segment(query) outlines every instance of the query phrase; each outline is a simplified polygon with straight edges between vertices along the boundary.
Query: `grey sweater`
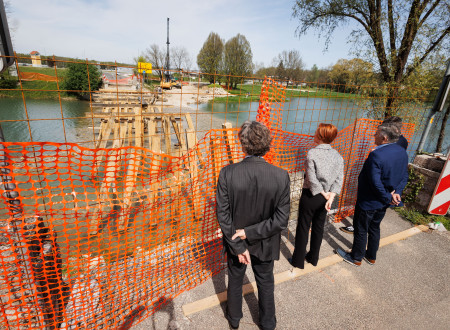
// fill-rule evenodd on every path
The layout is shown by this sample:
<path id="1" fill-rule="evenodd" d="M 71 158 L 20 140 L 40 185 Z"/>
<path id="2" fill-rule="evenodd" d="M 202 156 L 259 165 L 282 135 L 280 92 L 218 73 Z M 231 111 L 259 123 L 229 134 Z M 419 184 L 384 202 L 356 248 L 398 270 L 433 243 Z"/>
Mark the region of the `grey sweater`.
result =
<path id="1" fill-rule="evenodd" d="M 332 192 L 339 194 L 341 190 L 343 182 L 344 170 L 344 165 L 342 156 L 328 144 L 321 144 L 309 150 L 307 154 L 306 171 L 306 175 L 303 188 L 308 188 L 311 192 L 313 196 L 318 194 L 323 191 L 326 192 Z"/>

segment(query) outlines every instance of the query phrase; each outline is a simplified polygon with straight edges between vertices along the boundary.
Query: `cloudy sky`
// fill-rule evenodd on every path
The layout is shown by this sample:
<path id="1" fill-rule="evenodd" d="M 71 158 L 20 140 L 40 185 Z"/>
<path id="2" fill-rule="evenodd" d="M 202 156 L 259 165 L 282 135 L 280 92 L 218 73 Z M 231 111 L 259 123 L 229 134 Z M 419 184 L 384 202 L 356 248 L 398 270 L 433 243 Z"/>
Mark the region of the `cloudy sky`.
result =
<path id="1" fill-rule="evenodd" d="M 254 62 L 270 65 L 274 57 L 283 50 L 297 49 L 300 53 L 308 69 L 314 64 L 322 67 L 333 64 L 340 58 L 349 58 L 349 47 L 347 43 L 348 29 L 338 29 L 328 50 L 324 52 L 324 39 L 320 39 L 312 32 L 300 39 L 294 35 L 297 24 L 291 15 L 294 0 L 224 0 L 165 0 L 161 1 L 145 0 L 11 0 L 9 18 L 13 36 L 13 44 L 16 52 L 25 53 L 36 50 L 45 55 L 55 55 L 102 61 L 113 61 L 133 63 L 133 58 L 154 43 L 166 48 L 166 19 L 170 17 L 170 46 L 182 46 L 187 49 L 194 64 L 199 51 L 210 32 L 214 31 L 226 40 L 240 33 L 246 36 L 251 45 Z"/>

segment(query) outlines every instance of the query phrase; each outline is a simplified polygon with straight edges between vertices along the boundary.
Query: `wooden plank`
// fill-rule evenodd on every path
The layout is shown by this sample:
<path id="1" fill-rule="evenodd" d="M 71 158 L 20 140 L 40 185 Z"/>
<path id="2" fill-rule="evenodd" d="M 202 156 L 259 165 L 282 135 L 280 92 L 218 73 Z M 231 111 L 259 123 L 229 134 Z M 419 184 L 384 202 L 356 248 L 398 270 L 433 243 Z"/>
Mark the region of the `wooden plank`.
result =
<path id="1" fill-rule="evenodd" d="M 195 131 L 195 130 L 191 117 L 189 113 L 185 113 L 184 115 L 186 119 L 187 124 L 189 129 L 191 129 Z"/>
<path id="2" fill-rule="evenodd" d="M 112 148 L 119 148 L 120 146 L 120 127 L 121 129 L 120 121 L 115 121 L 113 127 L 113 138 L 114 136 Z"/>
<path id="3" fill-rule="evenodd" d="M 238 162 L 236 148 L 236 144 L 234 136 L 232 132 L 231 133 L 232 124 L 228 122 L 225 122 L 227 123 L 222 124 L 222 128 L 226 130 L 223 131 L 224 136 L 224 140 L 227 151 L 228 160 L 230 164 L 232 164 Z"/>
<path id="4" fill-rule="evenodd" d="M 171 135 L 170 122 L 168 117 L 163 117 L 163 123 L 162 121 L 164 134 L 165 142 L 166 154 L 170 155 L 172 151 L 171 148 Z"/>
<path id="5" fill-rule="evenodd" d="M 160 147 L 159 136 L 157 136 L 156 129 L 156 122 L 150 119 L 151 120 L 147 120 L 148 133 L 148 137 L 149 149 L 150 149 L 155 152 L 160 153 L 161 153 Z"/>
<path id="6" fill-rule="evenodd" d="M 177 123 L 179 134 L 180 132 L 180 140 L 181 154 L 184 155 L 187 153 L 187 149 L 186 138 L 185 134 L 186 134 L 182 127 L 182 123 L 180 122 Z"/>
<path id="7" fill-rule="evenodd" d="M 174 117 L 169 117 L 170 121 L 171 122 L 174 129 L 175 133 L 176 136 L 178 141 L 178 144 L 181 148 L 181 134 L 180 129 L 177 122 Z"/>
<path id="8" fill-rule="evenodd" d="M 127 124 L 128 136 L 128 145 L 131 146 L 133 145 L 133 122 L 129 116 L 128 118 Z"/>
<path id="9" fill-rule="evenodd" d="M 135 123 L 134 121 L 135 129 L 135 146 L 138 147 L 142 147 L 143 145 L 143 131 L 144 133 L 143 127 L 142 108 L 138 107 L 140 108 L 135 108 Z"/>

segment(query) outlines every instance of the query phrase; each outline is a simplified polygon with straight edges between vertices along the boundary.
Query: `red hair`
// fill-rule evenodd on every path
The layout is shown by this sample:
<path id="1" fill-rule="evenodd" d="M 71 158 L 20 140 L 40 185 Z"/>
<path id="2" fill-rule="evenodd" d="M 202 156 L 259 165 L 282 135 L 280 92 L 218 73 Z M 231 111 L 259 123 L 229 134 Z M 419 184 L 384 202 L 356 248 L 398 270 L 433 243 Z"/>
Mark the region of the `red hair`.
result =
<path id="1" fill-rule="evenodd" d="M 318 139 L 320 139 L 323 143 L 330 144 L 336 137 L 338 133 L 336 126 L 335 126 L 331 124 L 320 123 L 315 133 Z"/>

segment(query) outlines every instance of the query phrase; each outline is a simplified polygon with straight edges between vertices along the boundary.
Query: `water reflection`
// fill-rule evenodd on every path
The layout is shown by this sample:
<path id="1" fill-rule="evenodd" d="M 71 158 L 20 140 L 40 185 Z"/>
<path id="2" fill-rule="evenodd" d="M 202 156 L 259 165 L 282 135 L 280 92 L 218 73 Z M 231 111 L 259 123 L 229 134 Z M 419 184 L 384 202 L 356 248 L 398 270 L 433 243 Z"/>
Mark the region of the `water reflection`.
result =
<path id="1" fill-rule="evenodd" d="M 93 140 L 92 118 L 83 118 L 90 115 L 90 107 L 88 102 L 73 100 L 62 100 L 61 104 L 56 100 L 36 100 L 30 99 L 26 101 L 27 112 L 21 98 L 0 98 L 0 120 L 17 120 L 13 122 L 1 122 L 5 136 L 6 141 L 15 142 L 26 142 L 31 141 L 30 130 L 33 141 L 67 142 L 79 143 Z M 364 113 L 353 99 L 313 98 L 292 98 L 282 106 L 283 114 L 283 130 L 304 134 L 313 135 L 319 122 L 333 122 L 340 130 L 352 124 L 356 117 L 364 117 Z M 238 127 L 246 120 L 256 120 L 259 102 L 221 103 L 198 104 L 198 112 L 211 113 L 216 117 L 232 123 L 234 127 Z M 425 151 L 434 153 L 443 115 L 437 115 L 424 148 Z M 420 128 L 413 137 L 410 150 L 416 150 L 422 133 Z M 445 139 L 443 145 L 444 153 L 450 146 L 450 125 L 447 125 Z M 30 120 L 29 126 L 27 120 L 27 113 Z M 33 119 L 41 119 L 34 122 Z"/>
<path id="2" fill-rule="evenodd" d="M 350 125 L 361 111 L 351 99 L 310 98 L 292 98 L 282 105 L 283 117 L 283 129 L 289 131 L 304 134 L 313 134 L 319 122 L 333 122 L 340 130 Z M 207 103 L 199 105 L 199 111 L 208 111 L 221 118 L 232 123 L 234 127 L 238 127 L 246 120 L 255 120 L 256 118 L 259 102 L 246 102 L 244 103 Z"/>
<path id="3" fill-rule="evenodd" d="M 32 140 L 42 142 L 46 141 L 55 142 L 80 142 L 86 140 L 82 131 L 92 124 L 92 119 L 84 118 L 90 111 L 89 103 L 75 100 L 62 100 L 60 105 L 59 101 L 53 100 L 26 100 L 26 110 L 21 98 L 2 98 L 0 101 L 0 120 L 24 120 L 26 121 L 1 122 L 5 136 L 5 140 L 9 142 L 27 142 Z M 30 120 L 28 125 L 27 116 Z M 36 121 L 32 119 L 41 119 Z"/>

